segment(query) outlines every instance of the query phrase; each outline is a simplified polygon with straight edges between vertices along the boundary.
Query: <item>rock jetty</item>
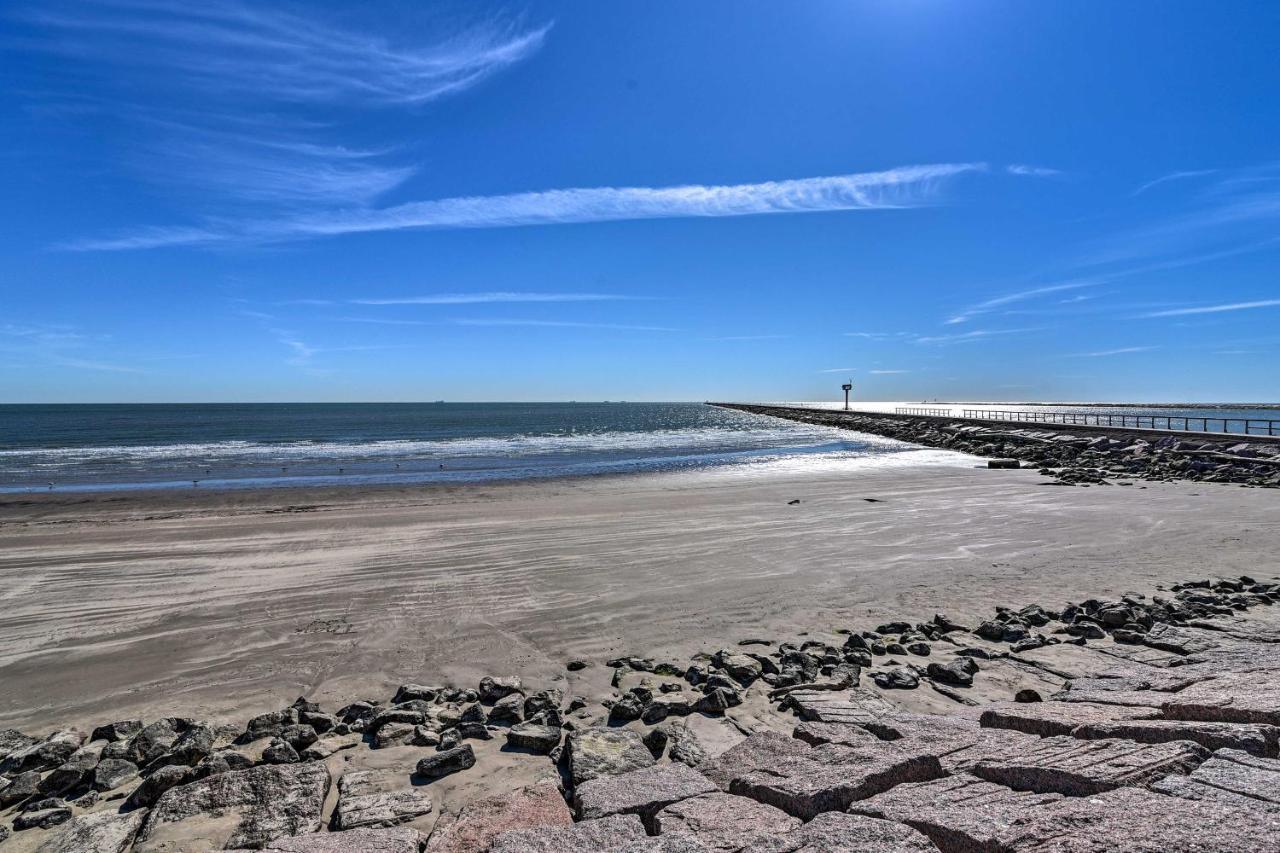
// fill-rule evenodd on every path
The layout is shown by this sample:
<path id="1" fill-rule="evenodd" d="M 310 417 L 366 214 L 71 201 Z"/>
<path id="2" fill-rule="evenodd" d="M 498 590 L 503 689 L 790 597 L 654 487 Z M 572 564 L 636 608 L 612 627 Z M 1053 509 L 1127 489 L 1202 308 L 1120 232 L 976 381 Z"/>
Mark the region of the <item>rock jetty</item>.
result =
<path id="1" fill-rule="evenodd" d="M 501 853 L 620 851 L 795 853 L 802 851 L 1275 851 L 1280 848 L 1280 612 L 1280 582 L 1249 577 L 1198 579 L 1150 594 L 998 609 L 974 625 L 946 617 L 842 628 L 828 639 L 751 637 L 679 662 L 631 655 L 568 671 L 596 673 L 613 688 L 601 702 L 526 685 L 516 676 L 486 677 L 475 687 L 406 683 L 387 698 L 363 698 L 329 710 L 305 698 L 232 727 L 183 717 L 107 721 L 89 730 L 0 731 L 0 847 L 53 853 L 221 850 Z M 477 754 L 497 747 L 539 771 L 542 780 L 460 798 L 455 786 L 441 815 L 440 786 L 477 771 Z M 368 768 L 351 759 L 367 754 L 396 756 Z"/>
<path id="2" fill-rule="evenodd" d="M 1084 427 L 1055 429 L 1050 425 L 1027 426 L 1014 423 L 986 424 L 969 420 L 866 413 L 779 406 L 719 403 L 721 407 L 796 421 L 870 433 L 925 446 L 943 448 L 988 458 L 989 468 L 1032 468 L 1064 485 L 1094 485 L 1127 484 L 1135 480 L 1162 481 L 1190 480 L 1280 489 L 1280 436 L 1273 441 L 1244 440 L 1226 434 L 1217 439 L 1200 434 L 1182 435 L 1106 428 L 1093 431 Z"/>

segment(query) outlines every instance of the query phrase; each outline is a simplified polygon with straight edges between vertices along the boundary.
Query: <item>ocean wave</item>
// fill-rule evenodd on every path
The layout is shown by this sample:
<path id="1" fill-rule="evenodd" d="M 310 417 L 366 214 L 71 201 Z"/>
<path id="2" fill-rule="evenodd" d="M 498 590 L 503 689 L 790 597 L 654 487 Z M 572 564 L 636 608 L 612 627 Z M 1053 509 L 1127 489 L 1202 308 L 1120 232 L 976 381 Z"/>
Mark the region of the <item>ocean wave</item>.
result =
<path id="1" fill-rule="evenodd" d="M 90 463 L 139 464 L 186 460 L 259 462 L 346 459 L 442 459 L 464 457 L 516 457 L 592 453 L 635 453 L 683 450 L 694 452 L 813 446 L 835 442 L 863 444 L 846 431 L 821 427 L 789 428 L 770 429 L 680 429 L 626 432 L 612 431 L 434 439 L 384 439 L 365 441 L 316 441 L 260 442 L 231 440 L 218 442 L 21 449 L 0 451 L 0 464 L 7 468 L 76 465 Z"/>

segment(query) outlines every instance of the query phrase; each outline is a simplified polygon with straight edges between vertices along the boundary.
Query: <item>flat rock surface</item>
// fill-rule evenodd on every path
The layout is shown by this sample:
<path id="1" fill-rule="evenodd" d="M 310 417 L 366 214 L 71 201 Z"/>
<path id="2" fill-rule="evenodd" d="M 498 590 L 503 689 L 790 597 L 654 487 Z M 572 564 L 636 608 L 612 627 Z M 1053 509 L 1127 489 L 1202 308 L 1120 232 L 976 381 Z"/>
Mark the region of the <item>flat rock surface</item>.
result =
<path id="1" fill-rule="evenodd" d="M 799 690 L 788 694 L 786 704 L 793 708 L 801 720 L 832 723 L 863 723 L 872 721 L 884 716 L 902 712 L 901 708 L 885 699 L 877 693 L 865 688 L 855 688 L 848 691 L 829 691 Z"/>
<path id="2" fill-rule="evenodd" d="M 1084 739 L 1118 738 L 1143 743 L 1157 743 L 1179 740 L 1193 741 L 1210 750 L 1233 749 L 1264 757 L 1275 754 L 1280 728 L 1273 726 L 1242 723 L 1229 723 L 1164 720 L 1134 720 L 1126 722 L 1098 722 L 1078 726 L 1069 733 L 1074 737 Z"/>
<path id="3" fill-rule="evenodd" d="M 1069 797 L 1031 812 L 1024 820 L 1001 831 L 998 848 L 1016 853 L 1203 853 L 1210 850 L 1228 853 L 1275 853 L 1280 835 L 1280 815 L 1256 809 L 1237 808 L 1220 803 L 1180 799 L 1136 788 L 1123 788 L 1089 797 Z"/>
<path id="4" fill-rule="evenodd" d="M 727 791 L 775 806 L 806 821 L 825 811 L 844 810 L 851 802 L 869 797 L 902 783 L 922 781 L 939 777 L 944 773 L 937 757 L 905 754 L 891 744 L 876 744 L 858 748 L 830 744 L 814 747 L 792 738 L 768 732 L 753 735 L 725 752 L 706 767 L 707 775 Z"/>
<path id="5" fill-rule="evenodd" d="M 418 853 L 423 839 L 421 833 L 408 827 L 364 828 L 338 832 L 313 833 L 275 841 L 265 848 L 266 853 Z"/>
<path id="6" fill-rule="evenodd" d="M 148 815 L 135 844 L 137 853 L 209 848 L 261 847 L 279 838 L 318 831 L 325 800 L 330 786 L 330 773 L 323 764 L 314 761 L 291 765 L 262 765 L 246 770 L 225 772 L 168 790 L 162 795 Z"/>
<path id="7" fill-rule="evenodd" d="M 584 819 L 595 819 L 617 814 L 636 814 L 648 823 L 659 810 L 679 801 L 716 791 L 716 785 L 703 774 L 682 764 L 674 763 L 632 771 L 624 774 L 600 777 L 583 783 L 575 790 L 574 803 L 580 817 Z"/>
<path id="8" fill-rule="evenodd" d="M 1217 800 L 1235 802 L 1246 799 L 1252 806 L 1273 811 L 1280 810 L 1280 761 L 1258 757 L 1242 751 L 1225 749 L 1216 753 L 1185 778 L 1169 777 L 1154 784 L 1152 789 L 1192 799 Z"/>
<path id="9" fill-rule="evenodd" d="M 644 827 L 637 815 L 615 815 L 597 820 L 589 820 L 566 826 L 548 826 L 502 833 L 495 838 L 489 849 L 491 853 L 619 853 L 636 844 L 643 844 L 647 838 Z"/>
<path id="10" fill-rule="evenodd" d="M 776 808 L 747 798 L 716 792 L 684 800 L 665 807 L 654 816 L 653 824 L 657 834 L 680 833 L 690 835 L 710 851 L 736 851 L 758 841 L 766 841 L 785 835 L 802 826 L 801 821 Z"/>
<path id="11" fill-rule="evenodd" d="M 1186 741 L 1152 744 L 1141 744 L 1120 740 L 1081 740 L 1065 736 L 1046 738 L 1022 754 L 977 763 L 970 771 L 978 777 L 1016 789 L 1044 793 L 1054 792 L 1075 796 L 1087 796 L 1123 786 L 1142 786 L 1173 773 L 1188 774 L 1210 755 L 1199 745 Z"/>
<path id="12" fill-rule="evenodd" d="M 349 771 L 341 776 L 338 783 L 339 796 L 334 819 L 335 827 L 340 830 L 349 830 L 361 827 L 388 827 L 411 820 L 433 810 L 428 786 L 411 786 L 406 775 L 381 771 Z"/>
<path id="13" fill-rule="evenodd" d="M 1036 703 L 998 703 L 984 707 L 979 718 L 982 727 L 1009 729 L 1042 737 L 1070 734 L 1072 730 L 1083 724 L 1092 723 L 1155 718 L 1160 714 L 1154 707 L 1124 707 L 1115 705 L 1079 702 L 1047 701 Z"/>
<path id="14" fill-rule="evenodd" d="M 767 839 L 760 839 L 742 849 L 742 853 L 928 853 L 939 850 L 928 837 L 905 824 L 858 815 L 831 812 L 821 814 L 811 821 L 787 834 Z"/>
<path id="15" fill-rule="evenodd" d="M 655 759 L 636 732 L 629 729 L 596 727 L 573 732 L 567 740 L 568 759 L 571 775 L 575 785 L 603 776 L 623 773 L 653 765 Z"/>
<path id="16" fill-rule="evenodd" d="M 488 849 L 495 838 L 504 832 L 543 827 L 563 827 L 573 824 L 573 816 L 554 782 L 544 782 L 507 793 L 470 802 L 457 814 L 442 817 L 433 830 L 426 849 L 431 853 L 479 853 Z"/>
<path id="17" fill-rule="evenodd" d="M 105 811 L 75 817 L 58 828 L 55 834 L 37 848 L 38 853 L 85 853 L 89 851 L 96 853 L 123 853 L 128 850 L 146 815 L 145 811 L 137 811 L 121 814 L 114 811 Z"/>
<path id="18" fill-rule="evenodd" d="M 943 850 L 1000 851 L 997 840 L 1003 833 L 1041 807 L 1062 800 L 1062 795 L 1021 792 L 965 774 L 959 774 L 930 782 L 900 785 L 887 792 L 853 804 L 850 808 L 851 813 L 901 822 L 925 834 Z"/>
<path id="19" fill-rule="evenodd" d="M 1171 719 L 1280 725 L 1280 678 L 1261 678 L 1254 674 L 1230 673 L 1218 678 L 1198 683 L 1166 698 L 1161 706 L 1164 716 Z"/>

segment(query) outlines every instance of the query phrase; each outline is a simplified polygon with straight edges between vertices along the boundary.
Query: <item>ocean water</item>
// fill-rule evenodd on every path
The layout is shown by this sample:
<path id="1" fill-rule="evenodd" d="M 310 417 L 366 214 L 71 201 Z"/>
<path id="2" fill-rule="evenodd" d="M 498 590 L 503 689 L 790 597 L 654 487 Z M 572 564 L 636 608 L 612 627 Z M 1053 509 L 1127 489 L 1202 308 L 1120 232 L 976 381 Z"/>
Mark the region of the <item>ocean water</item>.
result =
<path id="1" fill-rule="evenodd" d="M 692 403 L 460 404 L 412 404 L 7 405 L 0 405 L 0 492 L 177 488 L 243 488 L 309 485 L 475 481 L 724 467 L 746 468 L 804 460 L 805 464 L 862 460 L 941 462 L 955 464 L 958 456 L 832 428 L 804 425 Z"/>

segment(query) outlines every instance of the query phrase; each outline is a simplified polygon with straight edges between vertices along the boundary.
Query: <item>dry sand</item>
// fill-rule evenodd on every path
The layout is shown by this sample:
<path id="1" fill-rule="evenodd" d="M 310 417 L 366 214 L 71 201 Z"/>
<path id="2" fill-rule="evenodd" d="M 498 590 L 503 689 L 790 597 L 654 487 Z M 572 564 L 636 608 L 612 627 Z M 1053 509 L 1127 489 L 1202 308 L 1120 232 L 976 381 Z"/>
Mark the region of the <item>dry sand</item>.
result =
<path id="1" fill-rule="evenodd" d="M 965 622 L 989 616 L 993 607 L 1108 595 L 1216 573 L 1273 573 L 1280 539 L 1280 500 L 1273 491 L 1199 484 L 1155 484 L 1084 488 L 1055 487 L 1033 472 L 924 467 L 826 469 L 749 475 L 717 471 L 462 487 L 18 497 L 0 502 L 0 724 L 44 733 L 61 724 L 87 726 L 118 718 L 180 714 L 236 723 L 305 694 L 332 708 L 363 695 L 387 698 L 399 682 L 474 684 L 482 674 L 520 673 L 530 685 L 598 696 L 608 685 L 603 659 L 628 653 L 680 660 L 754 636 L 792 639 L 805 630 L 819 638 L 839 627 L 868 628 L 887 618 L 921 619 L 941 610 Z M 581 674 L 566 674 L 563 664 L 573 657 L 597 662 Z"/>

